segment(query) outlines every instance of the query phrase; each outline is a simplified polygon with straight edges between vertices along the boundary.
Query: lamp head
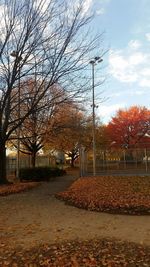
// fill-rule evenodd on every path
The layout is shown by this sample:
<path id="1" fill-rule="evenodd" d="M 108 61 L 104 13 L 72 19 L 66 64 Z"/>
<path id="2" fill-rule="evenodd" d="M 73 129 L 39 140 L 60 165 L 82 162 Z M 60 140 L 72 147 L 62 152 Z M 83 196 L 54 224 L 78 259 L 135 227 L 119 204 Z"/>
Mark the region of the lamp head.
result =
<path id="1" fill-rule="evenodd" d="M 95 60 L 90 60 L 89 63 L 93 65 L 94 63 L 95 65 Z"/>
<path id="2" fill-rule="evenodd" d="M 100 57 L 95 57 L 95 63 L 97 61 L 99 63 L 103 61 L 104 60 Z"/>
<path id="3" fill-rule="evenodd" d="M 97 55 L 95 58 L 95 61 L 99 61 L 100 59 L 99 55 L 98 57 Z"/>
<path id="4" fill-rule="evenodd" d="M 103 59 L 101 57 L 97 56 L 93 59 L 89 61 L 91 62 L 88 62 L 93 65 L 97 63 L 99 63 L 103 61 Z"/>

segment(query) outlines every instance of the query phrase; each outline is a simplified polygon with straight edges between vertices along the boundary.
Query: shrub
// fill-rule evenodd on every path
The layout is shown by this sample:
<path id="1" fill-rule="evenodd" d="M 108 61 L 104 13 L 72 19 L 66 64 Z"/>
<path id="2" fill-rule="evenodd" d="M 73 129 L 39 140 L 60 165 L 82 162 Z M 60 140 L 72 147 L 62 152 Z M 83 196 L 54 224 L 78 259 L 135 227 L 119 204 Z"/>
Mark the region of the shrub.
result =
<path id="1" fill-rule="evenodd" d="M 59 169 L 60 168 L 43 167 L 35 167 L 33 168 L 24 168 L 20 169 L 19 175 L 21 182 L 22 180 L 31 181 L 46 181 L 53 180 L 54 177 L 61 176 L 65 174 L 66 173 L 65 170 Z"/>

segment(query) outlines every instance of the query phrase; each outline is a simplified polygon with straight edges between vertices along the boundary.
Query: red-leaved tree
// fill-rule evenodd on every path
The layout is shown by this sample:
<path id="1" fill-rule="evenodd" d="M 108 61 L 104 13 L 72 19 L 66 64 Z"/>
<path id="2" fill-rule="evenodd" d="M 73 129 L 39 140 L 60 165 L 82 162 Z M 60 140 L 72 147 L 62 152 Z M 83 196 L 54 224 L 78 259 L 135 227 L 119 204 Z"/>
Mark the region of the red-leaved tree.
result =
<path id="1" fill-rule="evenodd" d="M 150 110 L 145 107 L 135 106 L 133 106 L 128 109 L 121 109 L 117 112 L 116 116 L 112 117 L 112 119 L 109 123 L 107 127 L 108 135 L 109 133 L 110 143 L 111 143 L 116 147 L 128 148 L 141 147 L 147 147 L 150 143 Z"/>

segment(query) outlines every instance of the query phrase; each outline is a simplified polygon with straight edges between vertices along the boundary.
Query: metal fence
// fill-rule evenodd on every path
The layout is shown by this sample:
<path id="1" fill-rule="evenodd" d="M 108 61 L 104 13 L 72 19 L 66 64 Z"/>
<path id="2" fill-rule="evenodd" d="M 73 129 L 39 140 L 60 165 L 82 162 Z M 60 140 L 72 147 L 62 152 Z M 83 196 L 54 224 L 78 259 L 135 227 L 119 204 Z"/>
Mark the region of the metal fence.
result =
<path id="1" fill-rule="evenodd" d="M 36 158 L 36 165 L 37 167 L 42 166 L 55 166 L 56 163 L 55 158 L 47 155 L 38 155 Z M 7 160 L 7 166 L 6 164 L 7 175 L 15 175 L 16 173 L 17 161 L 16 157 L 9 157 L 8 155 Z M 20 168 L 31 167 L 31 157 L 29 156 L 21 156 L 20 159 Z"/>
<path id="2" fill-rule="evenodd" d="M 143 149 L 138 148 L 134 149 L 122 149 L 104 150 L 100 150 L 96 152 L 96 174 L 144 174 L 150 174 L 150 149 Z M 83 147 L 80 152 L 80 172 L 81 176 L 84 175 L 88 174 L 88 175 L 93 173 L 93 155 L 92 151 L 90 151 L 86 152 Z"/>

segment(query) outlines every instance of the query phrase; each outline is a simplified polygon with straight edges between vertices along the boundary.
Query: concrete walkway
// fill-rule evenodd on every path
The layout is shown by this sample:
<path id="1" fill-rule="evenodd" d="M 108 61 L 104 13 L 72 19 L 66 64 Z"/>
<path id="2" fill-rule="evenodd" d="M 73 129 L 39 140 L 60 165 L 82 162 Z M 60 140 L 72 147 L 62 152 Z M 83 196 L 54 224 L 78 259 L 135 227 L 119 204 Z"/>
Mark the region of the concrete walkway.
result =
<path id="1" fill-rule="evenodd" d="M 30 247 L 42 243 L 48 242 L 52 243 L 64 240 L 80 239 L 99 238 L 103 237 L 110 238 L 115 238 L 123 240 L 132 241 L 138 243 L 150 245 L 150 216 L 111 215 L 111 214 L 94 212 L 88 211 L 65 205 L 63 202 L 55 198 L 54 194 L 65 189 L 74 181 L 75 177 L 71 176 L 58 177 L 55 182 L 44 183 L 38 187 L 30 191 L 18 194 L 10 195 L 9 196 L 0 198 L 0 239 L 13 245 L 22 245 L 29 248 Z"/>

